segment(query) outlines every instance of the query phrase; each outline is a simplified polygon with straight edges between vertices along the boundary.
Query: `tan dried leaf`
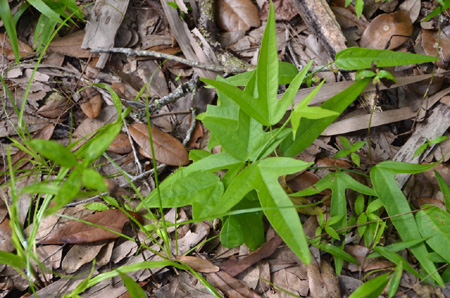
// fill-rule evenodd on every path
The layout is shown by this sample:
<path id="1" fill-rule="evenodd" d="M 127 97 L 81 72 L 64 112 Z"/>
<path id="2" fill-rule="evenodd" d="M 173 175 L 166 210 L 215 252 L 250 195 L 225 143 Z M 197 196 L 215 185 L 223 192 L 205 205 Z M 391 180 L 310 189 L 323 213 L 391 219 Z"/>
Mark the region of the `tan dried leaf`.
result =
<path id="1" fill-rule="evenodd" d="M 130 141 L 126 133 L 120 133 L 120 134 L 116 136 L 116 137 L 107 150 L 118 154 L 126 154 L 130 153 L 132 149 Z"/>
<path id="2" fill-rule="evenodd" d="M 101 94 L 96 94 L 96 95 L 89 99 L 87 102 L 80 104 L 80 106 L 84 114 L 89 118 L 94 119 L 98 117 L 100 113 L 102 105 L 103 100 Z"/>
<path id="3" fill-rule="evenodd" d="M 63 37 L 52 41 L 49 45 L 48 50 L 55 52 L 61 53 L 68 56 L 79 58 L 88 58 L 91 56 L 91 52 L 89 50 L 83 49 L 81 47 L 85 34 L 85 30 L 82 30 L 69 34 Z"/>
<path id="4" fill-rule="evenodd" d="M 179 166 L 187 165 L 189 161 L 188 153 L 186 149 L 180 141 L 168 134 L 163 132 L 155 127 L 151 127 L 151 130 L 154 144 L 154 148 L 156 156 L 155 159 L 160 162 L 168 165 Z M 133 139 L 140 147 L 140 152 L 146 157 L 152 159 L 151 147 L 147 125 L 142 123 L 135 123 L 128 128 Z"/>
<path id="5" fill-rule="evenodd" d="M 218 272 L 219 271 L 219 267 L 215 265 L 208 260 L 201 259 L 197 257 L 193 256 L 177 256 L 177 259 L 185 263 L 190 267 L 197 272 L 208 273 Z"/>
<path id="6" fill-rule="evenodd" d="M 89 243 L 97 241 L 117 238 L 120 237 L 116 234 L 103 229 L 77 221 L 70 221 L 60 228 L 54 231 L 39 243 L 42 244 L 64 244 Z M 112 209 L 92 214 L 83 218 L 83 220 L 120 233 L 122 231 L 124 224 L 130 220 L 128 216 L 120 210 L 116 209 Z M 132 212 L 128 213 L 142 223 L 144 221 L 138 213 Z"/>
<path id="7" fill-rule="evenodd" d="M 15 60 L 15 58 L 11 45 L 9 38 L 5 38 L 6 34 L 4 33 L 0 33 L 0 52 L 3 53 L 8 60 L 13 61 Z M 24 42 L 20 40 L 18 40 L 19 55 L 21 59 L 22 58 L 31 56 L 34 52 L 30 46 Z M 3 47 L 4 44 L 4 49 Z"/>
<path id="8" fill-rule="evenodd" d="M 361 37 L 360 46 L 364 48 L 383 49 L 392 50 L 400 46 L 407 41 L 413 32 L 413 25 L 408 12 L 401 10 L 390 14 L 382 14 L 373 19 L 368 26 Z"/>
<path id="9" fill-rule="evenodd" d="M 62 116 L 68 109 L 70 107 L 68 98 L 63 97 L 61 98 L 53 98 L 47 101 L 43 106 L 39 108 L 37 112 L 38 114 L 47 118 L 54 119 L 55 119 Z"/>
<path id="10" fill-rule="evenodd" d="M 12 243 L 11 239 L 12 231 L 10 225 L 10 220 L 6 217 L 0 225 L 0 250 L 2 251 L 9 252 L 13 252 L 15 249 Z"/>
<path id="11" fill-rule="evenodd" d="M 219 26 L 226 31 L 238 31 L 242 30 L 246 31 L 250 29 L 250 27 L 256 27 L 260 26 L 259 12 L 256 6 L 249 0 L 219 0 L 216 5 Z"/>
<path id="12" fill-rule="evenodd" d="M 445 29 L 441 31 L 440 36 L 438 30 L 422 30 L 422 46 L 426 54 L 432 56 L 436 56 L 438 52 L 441 60 L 436 63 L 437 67 L 445 68 L 445 64 L 448 64 L 450 61 L 450 40 L 449 36 L 444 31 L 450 31 Z M 439 52 L 437 48 L 438 44 L 439 40 Z"/>

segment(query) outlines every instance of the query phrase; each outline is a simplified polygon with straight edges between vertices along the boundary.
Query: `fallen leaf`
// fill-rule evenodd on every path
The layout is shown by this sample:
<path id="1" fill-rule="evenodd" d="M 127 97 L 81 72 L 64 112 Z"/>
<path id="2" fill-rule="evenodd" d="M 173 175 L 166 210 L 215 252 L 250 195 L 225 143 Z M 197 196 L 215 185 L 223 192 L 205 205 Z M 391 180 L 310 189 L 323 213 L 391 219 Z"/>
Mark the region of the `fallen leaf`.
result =
<path id="1" fill-rule="evenodd" d="M 84 114 L 89 118 L 94 119 L 98 117 L 100 113 L 103 101 L 100 92 L 89 99 L 87 102 L 80 104 L 80 107 Z"/>
<path id="2" fill-rule="evenodd" d="M 177 256 L 176 258 L 181 261 L 185 263 L 195 271 L 197 272 L 206 273 L 210 273 L 217 272 L 219 271 L 219 267 L 207 260 L 201 259 L 197 257 L 191 256 Z"/>
<path id="3" fill-rule="evenodd" d="M 9 38 L 5 38 L 6 33 L 0 33 L 0 51 L 2 54 L 3 52 L 7 60 L 13 61 L 16 59 L 15 58 L 11 45 Z M 21 41 L 22 40 L 18 40 L 18 46 L 20 59 L 31 55 L 33 52 L 32 48 L 27 44 L 26 43 Z M 3 47 L 4 44 L 4 49 Z"/>
<path id="4" fill-rule="evenodd" d="M 203 128 L 202 123 L 196 120 L 196 125 L 192 134 L 189 142 L 188 143 L 188 148 L 192 148 L 199 149 L 200 147 L 200 138 L 204 137 L 203 136 Z"/>
<path id="5" fill-rule="evenodd" d="M 163 132 L 155 127 L 151 127 L 151 130 L 154 144 L 154 148 L 156 156 L 155 159 L 160 162 L 168 165 L 179 166 L 187 165 L 189 161 L 188 153 L 186 149 L 180 141 L 168 134 Z M 141 123 L 137 123 L 130 125 L 129 130 L 133 139 L 140 147 L 140 152 L 146 157 L 152 159 L 150 139 L 149 140 L 148 125 Z"/>
<path id="6" fill-rule="evenodd" d="M 441 60 L 435 63 L 438 67 L 445 68 L 445 64 L 450 63 L 450 39 L 448 35 L 447 35 L 445 31 L 450 31 L 449 29 L 445 30 L 443 29 L 439 35 L 439 30 L 422 30 L 422 46 L 426 54 L 431 56 L 435 56 L 439 53 Z M 439 41 L 439 52 L 437 47 Z"/>
<path id="7" fill-rule="evenodd" d="M 272 0 L 274 8 L 275 16 L 276 21 L 289 21 L 293 18 L 299 14 L 293 2 L 293 0 Z M 269 10 L 269 6 L 270 6 L 268 1 L 265 1 L 261 9 L 261 14 L 260 19 L 265 21 L 268 17 Z"/>
<path id="8" fill-rule="evenodd" d="M 259 27 L 260 23 L 259 12 L 256 6 L 249 0 L 219 0 L 216 7 L 217 9 L 218 23 L 220 27 L 226 31 L 238 31 L 242 30 L 246 31 L 253 27 Z"/>
<path id="9" fill-rule="evenodd" d="M 90 262 L 97 256 L 101 249 L 106 243 L 93 244 L 92 242 L 87 244 L 81 244 L 75 245 L 68 251 L 63 260 L 61 266 L 64 271 L 69 274 L 75 272 L 83 265 Z"/>
<path id="10" fill-rule="evenodd" d="M 413 32 L 413 26 L 408 12 L 401 10 L 390 14 L 382 14 L 373 19 L 368 26 L 361 37 L 360 46 L 364 48 L 383 49 L 392 50 L 400 46 L 409 39 Z"/>
<path id="11" fill-rule="evenodd" d="M 118 235 L 103 229 L 77 221 L 70 221 L 60 228 L 54 231 L 39 243 L 42 244 L 65 244 L 88 243 L 102 240 L 119 238 Z M 120 210 L 115 209 L 95 213 L 83 218 L 83 220 L 120 233 L 122 231 L 124 224 L 130 220 L 128 216 Z M 128 213 L 142 223 L 144 221 L 138 213 L 132 212 Z"/>
<path id="12" fill-rule="evenodd" d="M 38 109 L 37 114 L 38 114 L 47 118 L 54 119 L 60 117 L 68 110 L 70 106 L 69 104 L 70 104 L 69 100 L 65 97 L 62 96 L 58 93 L 56 92 L 51 94 L 44 105 Z"/>
<path id="13" fill-rule="evenodd" d="M 83 49 L 81 47 L 85 34 L 85 30 L 79 30 L 79 31 L 69 34 L 61 38 L 53 40 L 49 45 L 48 50 L 55 52 L 61 53 L 68 56 L 79 58 L 88 58 L 91 56 L 91 52 L 89 50 Z"/>
<path id="14" fill-rule="evenodd" d="M 324 157 L 326 158 L 321 158 L 316 162 L 315 166 L 320 167 L 338 167 L 346 169 L 348 169 L 352 167 L 351 163 L 342 159 L 338 159 L 329 157 Z"/>
<path id="15" fill-rule="evenodd" d="M 0 251 L 11 252 L 13 252 L 15 249 L 12 243 L 11 239 L 12 231 L 10 225 L 10 220 L 6 217 L 0 225 Z"/>
<path id="16" fill-rule="evenodd" d="M 132 150 L 131 144 L 127 134 L 123 133 L 118 134 L 107 150 L 118 154 L 127 154 L 131 152 Z"/>

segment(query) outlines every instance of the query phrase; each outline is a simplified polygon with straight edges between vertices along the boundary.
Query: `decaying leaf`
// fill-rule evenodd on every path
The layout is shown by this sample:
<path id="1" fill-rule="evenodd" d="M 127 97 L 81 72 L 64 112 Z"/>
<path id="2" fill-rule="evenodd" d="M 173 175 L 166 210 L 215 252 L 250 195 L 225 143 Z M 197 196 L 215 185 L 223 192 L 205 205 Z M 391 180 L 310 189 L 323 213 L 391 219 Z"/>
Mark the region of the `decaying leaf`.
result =
<path id="1" fill-rule="evenodd" d="M 408 12 L 401 10 L 390 14 L 382 14 L 373 19 L 368 26 L 361 37 L 360 46 L 364 48 L 383 49 L 391 50 L 400 46 L 409 39 L 413 32 L 413 25 Z"/>
<path id="2" fill-rule="evenodd" d="M 68 99 L 65 97 L 61 96 L 61 94 L 57 92 L 53 92 L 49 97 L 46 102 L 37 112 L 38 114 L 51 119 L 55 119 L 62 116 L 68 109 L 70 107 L 70 103 Z"/>
<path id="3" fill-rule="evenodd" d="M 201 259 L 197 257 L 191 256 L 178 256 L 177 259 L 185 263 L 190 267 L 197 272 L 208 273 L 217 272 L 219 271 L 219 267 L 207 260 Z"/>
<path id="4" fill-rule="evenodd" d="M 42 244 L 66 244 L 89 243 L 102 240 L 119 238 L 118 235 L 103 229 L 77 221 L 71 221 L 60 228 L 54 231 L 47 237 L 39 243 Z M 124 224 L 130 220 L 126 214 L 117 209 L 114 209 L 96 213 L 83 218 L 83 220 L 109 229 L 120 233 L 122 231 Z M 144 221 L 138 213 L 132 212 L 128 213 L 142 223 Z"/>
<path id="5" fill-rule="evenodd" d="M 168 134 L 163 132 L 155 127 L 151 127 L 151 129 L 154 145 L 155 155 L 156 155 L 155 159 L 160 162 L 168 165 L 179 166 L 187 165 L 189 161 L 188 153 L 186 149 L 180 141 Z M 135 123 L 128 128 L 133 139 L 140 147 L 141 154 L 148 158 L 152 158 L 151 147 L 147 125 L 142 123 Z"/>
<path id="6" fill-rule="evenodd" d="M 120 133 L 120 134 L 116 136 L 116 137 L 107 150 L 118 154 L 126 154 L 130 153 L 132 149 L 130 141 L 126 133 Z"/>
<path id="7" fill-rule="evenodd" d="M 10 220 L 6 217 L 0 225 L 0 250 L 2 251 L 9 252 L 13 252 L 15 249 L 12 243 L 11 239 L 12 231 L 10 225 Z"/>
<path id="8" fill-rule="evenodd" d="M 80 107 L 85 115 L 89 118 L 94 119 L 98 117 L 100 113 L 103 101 L 100 93 L 98 93 L 88 100 L 87 102 L 80 104 Z"/>
<path id="9" fill-rule="evenodd" d="M 276 21 L 289 21 L 293 18 L 299 14 L 293 2 L 293 0 L 274 0 L 273 2 L 275 14 L 275 17 Z M 261 20 L 267 20 L 269 12 L 269 1 L 265 1 L 261 9 L 261 17 L 260 15 Z"/>
<path id="10" fill-rule="evenodd" d="M 6 34 L 4 33 L 0 33 L 0 51 L 2 54 L 3 52 L 7 60 L 13 61 L 16 59 L 15 58 L 11 45 L 9 38 L 5 38 Z M 20 40 L 18 40 L 19 55 L 22 59 L 23 58 L 27 57 L 33 54 L 33 50 L 32 49 L 29 45 L 24 42 Z"/>
<path id="11" fill-rule="evenodd" d="M 61 53 L 68 56 L 80 58 L 87 58 L 91 56 L 91 52 L 89 50 L 83 49 L 81 47 L 85 34 L 85 30 L 79 30 L 79 31 L 69 34 L 61 38 L 53 40 L 49 45 L 48 50 L 55 52 Z"/>
<path id="12" fill-rule="evenodd" d="M 219 26 L 226 31 L 238 31 L 242 30 L 246 31 L 250 29 L 250 27 L 256 27 L 260 26 L 259 12 L 255 5 L 249 0 L 219 0 L 216 7 L 217 11 L 218 21 Z"/>
<path id="13" fill-rule="evenodd" d="M 444 28 L 440 33 L 439 37 L 439 30 L 422 30 L 422 46 L 426 54 L 432 56 L 437 56 L 437 53 L 442 60 L 437 62 L 437 66 L 444 68 L 446 63 L 450 62 L 450 39 L 449 35 L 447 35 L 445 31 L 450 31 L 450 30 Z M 438 41 L 439 43 L 439 51 L 438 48 Z"/>

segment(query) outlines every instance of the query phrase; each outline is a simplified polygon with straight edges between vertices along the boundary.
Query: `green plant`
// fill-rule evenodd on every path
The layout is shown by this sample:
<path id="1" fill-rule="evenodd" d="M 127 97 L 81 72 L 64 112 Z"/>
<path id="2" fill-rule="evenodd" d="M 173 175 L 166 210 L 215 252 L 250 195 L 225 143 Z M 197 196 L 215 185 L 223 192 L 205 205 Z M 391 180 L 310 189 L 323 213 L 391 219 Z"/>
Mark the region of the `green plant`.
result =
<path id="1" fill-rule="evenodd" d="M 354 152 L 358 151 L 368 142 L 364 141 L 359 141 L 355 143 L 352 145 L 348 139 L 340 136 L 339 139 L 341 143 L 344 148 L 336 153 L 333 158 L 341 158 L 346 156 L 350 154 L 351 159 L 355 165 L 359 167 L 360 165 L 360 159 L 359 155 Z"/>
<path id="2" fill-rule="evenodd" d="M 431 140 L 426 139 L 426 142 L 417 148 L 413 156 L 413 158 L 414 158 L 422 154 L 428 147 L 432 147 L 436 144 L 438 144 L 444 141 L 449 138 L 446 136 L 441 136 Z"/>

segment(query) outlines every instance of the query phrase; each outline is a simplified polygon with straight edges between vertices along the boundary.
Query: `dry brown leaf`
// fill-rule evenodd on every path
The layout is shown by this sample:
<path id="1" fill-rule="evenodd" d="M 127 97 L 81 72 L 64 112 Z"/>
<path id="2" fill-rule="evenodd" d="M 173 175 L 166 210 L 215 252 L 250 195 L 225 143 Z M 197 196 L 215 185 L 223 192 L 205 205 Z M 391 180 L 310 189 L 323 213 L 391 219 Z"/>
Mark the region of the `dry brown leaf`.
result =
<path id="1" fill-rule="evenodd" d="M 91 52 L 88 50 L 80 48 L 85 35 L 85 30 L 81 30 L 76 32 L 69 34 L 63 37 L 52 41 L 49 46 L 48 50 L 55 52 L 61 53 L 68 56 L 79 58 L 88 58 L 91 56 Z"/>
<path id="2" fill-rule="evenodd" d="M 116 137 L 107 150 L 118 154 L 126 154 L 130 153 L 132 149 L 130 141 L 126 133 L 120 133 L 120 134 L 116 136 Z"/>
<path id="3" fill-rule="evenodd" d="M 351 263 L 347 264 L 347 269 L 352 272 L 356 272 L 361 270 L 364 271 L 368 271 L 380 269 L 385 269 L 390 267 L 394 265 L 393 263 L 382 258 L 367 258 L 369 251 L 367 247 L 360 245 L 345 245 L 344 250 L 348 253 L 353 256 L 360 265 L 360 266 Z"/>
<path id="4" fill-rule="evenodd" d="M 47 117 L 45 118 L 55 119 L 62 116 L 68 109 L 69 107 L 69 100 L 65 97 L 56 97 L 48 100 L 43 106 L 38 109 L 37 113 L 42 116 Z"/>
<path id="5" fill-rule="evenodd" d="M 322 259 L 321 262 L 320 267 L 321 275 L 324 281 L 328 291 L 329 295 L 330 298 L 335 298 L 342 297 L 340 288 L 339 279 L 335 272 L 335 271 L 331 265 L 326 261 Z"/>
<path id="6" fill-rule="evenodd" d="M 446 63 L 450 62 L 450 39 L 443 29 L 439 37 L 439 30 L 422 30 L 422 46 L 426 54 L 432 56 L 436 56 L 438 52 L 441 60 L 436 63 L 437 66 L 444 68 Z M 439 52 L 437 50 L 438 40 L 439 42 Z M 449 29 L 445 31 L 450 31 Z"/>
<path id="7" fill-rule="evenodd" d="M 274 0 L 273 2 L 276 22 L 277 21 L 289 21 L 293 18 L 299 14 L 293 2 L 293 0 Z M 261 9 L 261 14 L 260 19 L 265 21 L 268 17 L 269 10 L 269 6 L 270 6 L 268 1 L 265 1 Z"/>
<path id="8" fill-rule="evenodd" d="M 181 261 L 185 263 L 191 268 L 197 272 L 206 273 L 210 273 L 217 272 L 219 271 L 219 267 L 215 265 L 208 260 L 201 259 L 197 257 L 193 256 L 177 256 L 176 258 Z"/>
<path id="9" fill-rule="evenodd" d="M 218 0 L 216 6 L 219 26 L 226 31 L 238 31 L 242 30 L 246 31 L 253 27 L 259 27 L 261 23 L 259 16 L 259 12 L 256 6 L 249 0 Z"/>
<path id="10" fill-rule="evenodd" d="M 179 166 L 187 165 L 189 161 L 188 153 L 186 149 L 180 141 L 168 134 L 163 132 L 155 127 L 151 127 L 151 130 L 154 144 L 154 148 L 156 156 L 155 159 L 160 162 L 168 165 Z M 142 123 L 135 123 L 128 128 L 133 139 L 140 147 L 141 154 L 148 158 L 152 159 L 151 147 L 147 125 Z"/>
<path id="11" fill-rule="evenodd" d="M 364 48 L 383 49 L 391 50 L 397 48 L 407 41 L 413 32 L 413 26 L 408 12 L 401 10 L 390 14 L 382 14 L 373 19 L 368 26 L 361 37 L 360 46 Z"/>
<path id="12" fill-rule="evenodd" d="M 119 238 L 118 235 L 103 229 L 77 221 L 71 221 L 60 228 L 54 231 L 47 237 L 39 243 L 42 244 L 64 244 L 89 243 L 102 240 Z M 122 231 L 124 224 L 130 220 L 126 214 L 117 209 L 113 209 L 95 213 L 83 218 L 84 220 L 120 233 Z M 144 221 L 138 213 L 132 212 L 128 213 L 142 223 Z"/>
<path id="13" fill-rule="evenodd" d="M 232 298 L 259 298 L 260 296 L 255 293 L 239 280 L 231 276 L 227 272 L 219 271 L 221 272 L 207 274 L 206 277 L 207 281 L 211 283 L 225 293 L 226 296 Z"/>
<path id="14" fill-rule="evenodd" d="M 13 252 L 15 249 L 12 243 L 11 239 L 12 231 L 10 225 L 10 220 L 6 217 L 0 225 L 0 251 L 11 252 Z"/>
<path id="15" fill-rule="evenodd" d="M 203 128 L 201 122 L 200 122 L 196 120 L 196 125 L 194 130 L 188 143 L 188 148 L 192 148 L 199 149 L 200 147 L 200 138 L 204 137 L 203 136 Z"/>
<path id="16" fill-rule="evenodd" d="M 5 38 L 6 34 L 4 33 L 0 33 L 0 52 L 3 53 L 8 60 L 13 61 L 15 60 L 15 58 L 11 45 L 9 38 Z M 22 58 L 27 57 L 33 54 L 33 50 L 32 49 L 29 45 L 24 42 L 20 40 L 18 40 L 19 55 L 21 59 Z M 4 44 L 4 49 L 3 47 Z"/>
<path id="17" fill-rule="evenodd" d="M 96 94 L 96 95 L 89 99 L 87 102 L 80 104 L 80 107 L 84 114 L 89 118 L 93 119 L 97 118 L 100 113 L 102 105 L 103 100 L 101 94 Z"/>
<path id="18" fill-rule="evenodd" d="M 320 167 L 338 167 L 346 169 L 348 169 L 352 167 L 351 163 L 342 159 L 338 159 L 329 157 L 324 157 L 326 158 L 321 158 L 317 161 L 315 166 Z"/>

